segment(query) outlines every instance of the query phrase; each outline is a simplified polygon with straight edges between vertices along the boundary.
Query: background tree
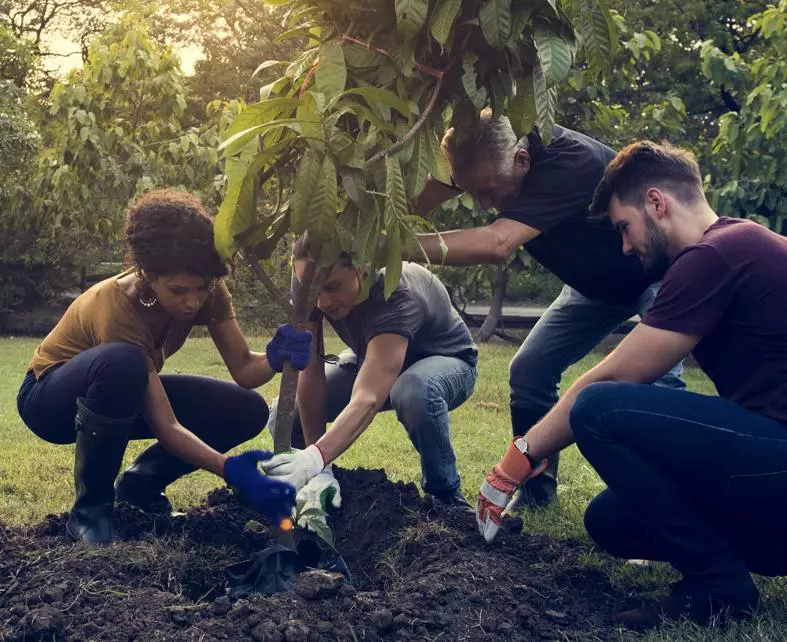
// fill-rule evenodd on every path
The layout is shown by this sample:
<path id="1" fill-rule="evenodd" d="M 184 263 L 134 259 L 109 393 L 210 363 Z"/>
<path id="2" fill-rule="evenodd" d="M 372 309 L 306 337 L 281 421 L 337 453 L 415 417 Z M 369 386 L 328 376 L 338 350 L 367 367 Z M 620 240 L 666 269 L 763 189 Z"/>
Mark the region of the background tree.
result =
<path id="1" fill-rule="evenodd" d="M 783 0 L 752 17 L 747 24 L 751 41 L 758 44 L 743 51 L 722 49 L 715 40 L 705 42 L 701 52 L 704 72 L 713 88 L 726 88 L 735 98 L 739 107 L 720 116 L 718 135 L 713 142 L 713 171 L 708 178 L 712 204 L 722 214 L 755 219 L 782 234 L 787 231 L 784 222 L 787 205 L 787 106 L 787 31 L 787 3 Z"/>

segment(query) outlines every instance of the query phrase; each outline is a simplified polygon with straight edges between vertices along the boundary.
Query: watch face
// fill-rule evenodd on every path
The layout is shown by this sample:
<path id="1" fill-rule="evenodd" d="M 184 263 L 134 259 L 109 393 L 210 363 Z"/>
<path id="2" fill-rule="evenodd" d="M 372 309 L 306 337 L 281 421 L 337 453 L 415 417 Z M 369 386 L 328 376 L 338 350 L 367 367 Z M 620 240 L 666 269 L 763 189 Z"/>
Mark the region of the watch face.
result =
<path id="1" fill-rule="evenodd" d="M 513 442 L 516 448 L 523 454 L 528 455 L 528 442 L 522 437 L 517 437 Z"/>

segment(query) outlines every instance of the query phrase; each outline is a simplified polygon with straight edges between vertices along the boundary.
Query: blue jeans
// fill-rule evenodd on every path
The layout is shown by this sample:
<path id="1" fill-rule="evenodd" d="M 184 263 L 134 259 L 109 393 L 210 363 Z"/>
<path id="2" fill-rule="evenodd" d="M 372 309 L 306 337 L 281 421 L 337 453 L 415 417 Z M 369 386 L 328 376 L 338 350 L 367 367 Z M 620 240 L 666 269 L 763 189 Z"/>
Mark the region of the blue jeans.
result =
<path id="1" fill-rule="evenodd" d="M 609 487 L 590 503 L 584 519 L 590 536 L 603 548 L 616 556 L 667 561 L 688 580 L 716 594 L 736 594 L 752 586 L 750 571 L 767 575 L 787 575 L 787 426 L 717 397 L 646 385 L 622 383 L 596 383 L 581 392 L 570 415 L 571 427 L 579 449 Z"/>
<path id="2" fill-rule="evenodd" d="M 422 472 L 422 487 L 426 493 L 441 496 L 451 496 L 459 491 L 460 479 L 456 466 L 456 460 L 450 437 L 449 411 L 458 407 L 470 397 L 474 389 L 477 373 L 476 368 L 461 359 L 444 356 L 431 356 L 414 363 L 399 375 L 381 411 L 394 410 L 420 456 Z M 340 365 L 326 364 L 326 419 L 332 422 L 349 403 L 359 368 L 352 352 L 347 350 L 340 355 Z M 293 446 L 303 447 L 302 429 L 298 412 L 296 407 L 293 429 Z"/>
<path id="3" fill-rule="evenodd" d="M 519 434 L 523 434 L 558 401 L 561 376 L 569 366 L 585 357 L 608 335 L 629 318 L 636 314 L 643 315 L 655 300 L 660 284 L 655 282 L 639 298 L 627 304 L 615 305 L 587 298 L 568 286 L 564 286 L 560 294 L 548 308 L 531 331 L 510 363 L 511 406 L 518 410 L 527 426 L 521 426 Z M 685 385 L 681 378 L 683 370 L 681 362 L 656 383 L 664 386 L 683 389 Z"/>
<path id="4" fill-rule="evenodd" d="M 140 350 L 132 345 L 118 342 L 103 344 L 86 350 L 65 363 L 46 372 L 38 381 L 30 371 L 21 385 L 17 400 L 18 411 L 25 424 L 40 438 L 55 444 L 75 443 L 76 399 L 81 398 L 90 411 L 105 417 L 123 419 L 137 416 L 132 433 L 131 439 L 147 439 L 155 435 L 140 414 L 148 381 L 147 364 Z M 255 391 L 245 389 L 235 384 L 210 378 L 186 375 L 161 375 L 161 381 L 177 419 L 193 433 L 217 450 L 223 452 L 257 435 L 264 428 L 269 409 L 264 399 Z"/>

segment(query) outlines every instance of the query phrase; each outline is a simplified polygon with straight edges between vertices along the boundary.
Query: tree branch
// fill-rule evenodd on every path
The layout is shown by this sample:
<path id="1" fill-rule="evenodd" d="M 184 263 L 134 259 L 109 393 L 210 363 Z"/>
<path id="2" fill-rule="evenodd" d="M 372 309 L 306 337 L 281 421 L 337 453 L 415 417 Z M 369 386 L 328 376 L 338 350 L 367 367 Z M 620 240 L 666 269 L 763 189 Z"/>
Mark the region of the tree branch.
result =
<path id="1" fill-rule="evenodd" d="M 254 249 L 250 247 L 245 247 L 242 253 L 246 261 L 256 278 L 263 284 L 279 305 L 288 316 L 293 316 L 293 306 L 287 298 L 267 274 L 260 264 Z"/>
<path id="2" fill-rule="evenodd" d="M 429 102 L 420 117 L 409 131 L 398 141 L 394 143 L 388 148 L 380 152 L 368 160 L 365 164 L 366 168 L 404 147 L 423 125 L 431 113 L 435 105 L 442 86 L 443 79 L 442 75 L 437 81 Z"/>

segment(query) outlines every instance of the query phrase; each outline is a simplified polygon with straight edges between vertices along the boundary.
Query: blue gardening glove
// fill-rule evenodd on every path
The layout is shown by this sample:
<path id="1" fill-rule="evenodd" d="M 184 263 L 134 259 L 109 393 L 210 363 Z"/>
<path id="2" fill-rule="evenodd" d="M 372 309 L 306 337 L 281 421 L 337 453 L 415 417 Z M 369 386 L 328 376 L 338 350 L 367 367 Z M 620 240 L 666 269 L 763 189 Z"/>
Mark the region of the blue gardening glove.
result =
<path id="1" fill-rule="evenodd" d="M 266 518 L 274 524 L 278 524 L 281 519 L 290 515 L 295 504 L 296 490 L 292 485 L 280 480 L 273 479 L 263 474 L 258 468 L 258 463 L 270 459 L 272 455 L 269 451 L 251 450 L 240 454 L 228 457 L 224 467 L 224 478 L 228 484 L 237 488 L 241 495 L 249 501 L 264 514 Z"/>
<path id="2" fill-rule="evenodd" d="M 295 369 L 302 370 L 306 368 L 310 360 L 312 336 L 310 332 L 305 330 L 299 330 L 290 324 L 282 324 L 278 328 L 274 336 L 266 347 L 266 354 L 271 368 L 276 372 L 282 372 L 284 361 L 289 361 Z"/>
<path id="3" fill-rule="evenodd" d="M 262 467 L 269 476 L 290 484 L 295 487 L 296 491 L 299 491 L 325 468 L 325 463 L 322 453 L 316 445 L 312 444 L 304 450 L 291 450 L 274 456 L 263 463 Z"/>

